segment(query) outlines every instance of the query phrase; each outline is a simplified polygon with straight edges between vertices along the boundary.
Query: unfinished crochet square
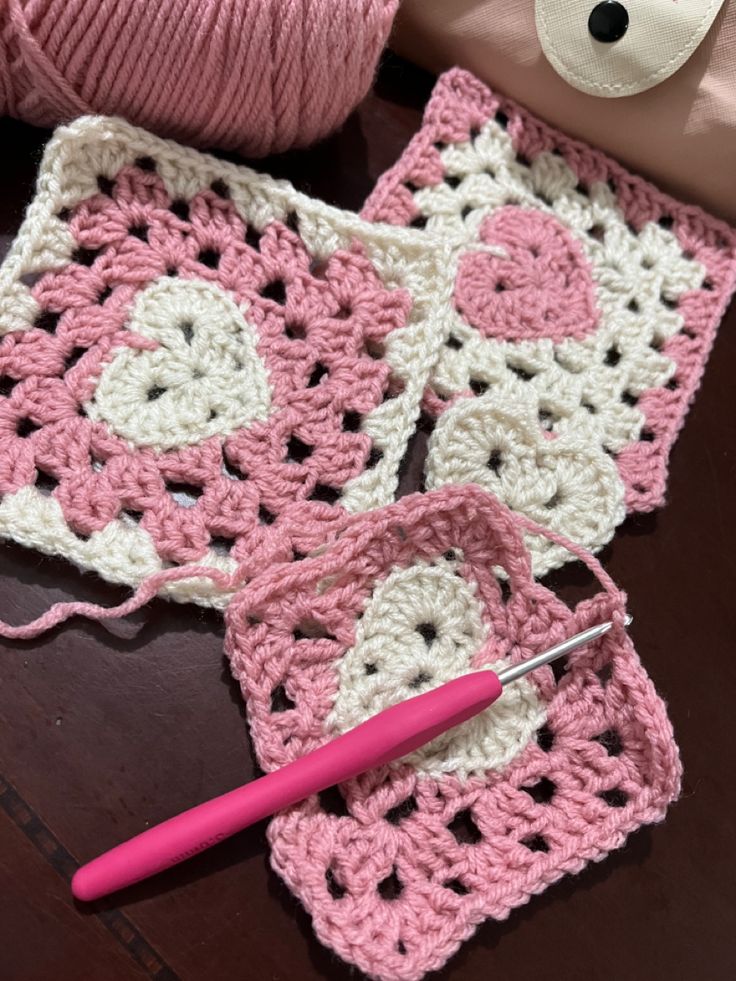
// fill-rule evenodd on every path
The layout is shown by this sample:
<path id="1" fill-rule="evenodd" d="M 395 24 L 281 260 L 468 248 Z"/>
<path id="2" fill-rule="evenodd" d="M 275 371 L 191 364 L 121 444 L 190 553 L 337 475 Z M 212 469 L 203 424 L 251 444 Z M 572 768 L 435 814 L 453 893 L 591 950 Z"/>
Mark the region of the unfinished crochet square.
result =
<path id="1" fill-rule="evenodd" d="M 338 527 L 348 514 L 392 501 L 398 472 L 438 343 L 439 305 L 428 297 L 442 259 L 414 233 L 377 227 L 297 193 L 290 185 L 162 140 L 116 119 L 86 118 L 58 131 L 44 155 L 36 197 L 0 274 L 0 535 L 66 558 L 113 581 L 134 584 L 164 567 L 198 563 L 229 571 L 244 562 L 245 572 L 310 551 Z M 206 582 L 196 580 L 167 587 L 171 595 L 202 602 L 223 603 Z"/>
<path id="2" fill-rule="evenodd" d="M 404 760 L 372 771 L 290 808 L 272 820 L 269 830 L 273 866 L 308 909 L 320 940 L 374 978 L 412 981 L 441 966 L 486 917 L 501 919 L 554 881 L 615 849 L 641 824 L 660 820 L 679 788 L 680 764 L 667 715 L 622 626 L 623 598 L 593 559 L 581 553 L 601 581 L 601 592 L 571 610 L 534 579 L 519 519 L 479 487 L 459 486 L 408 497 L 369 515 L 357 515 L 323 555 L 264 572 L 237 595 L 227 610 L 226 649 L 246 699 L 253 741 L 260 763 L 268 772 L 299 757 L 392 704 L 486 665 L 498 668 L 528 657 L 593 624 L 613 618 L 616 626 L 601 640 L 508 686 L 492 708 L 441 736 Z"/>
<path id="3" fill-rule="evenodd" d="M 596 151 L 555 131 L 509 100 L 495 95 L 470 74 L 456 69 L 441 77 L 427 107 L 423 125 L 396 166 L 382 177 L 362 212 L 368 219 L 415 227 L 456 244 L 456 256 L 446 275 L 454 303 L 425 403 L 438 420 L 427 460 L 427 487 L 472 480 L 497 494 L 510 506 L 594 549 L 608 541 L 627 511 L 646 511 L 663 504 L 669 453 L 696 390 L 721 316 L 733 290 L 736 267 L 733 230 L 694 207 L 682 205 Z M 564 557 L 559 547 L 532 543 L 537 574 L 561 563 Z"/>

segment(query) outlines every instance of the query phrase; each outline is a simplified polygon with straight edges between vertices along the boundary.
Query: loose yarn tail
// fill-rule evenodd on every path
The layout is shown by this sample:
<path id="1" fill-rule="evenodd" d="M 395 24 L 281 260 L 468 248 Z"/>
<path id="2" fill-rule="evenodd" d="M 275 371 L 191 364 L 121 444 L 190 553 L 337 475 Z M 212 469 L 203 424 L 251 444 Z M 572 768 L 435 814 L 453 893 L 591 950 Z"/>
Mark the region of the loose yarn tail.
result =
<path id="1" fill-rule="evenodd" d="M 201 578 L 208 579 L 225 592 L 233 592 L 246 583 L 246 575 L 242 563 L 233 573 L 227 573 L 205 566 L 199 566 L 165 570 L 151 575 L 142 582 L 129 599 L 114 607 L 107 607 L 80 601 L 61 602 L 53 605 L 42 615 L 29 623 L 15 626 L 0 620 L 0 637 L 11 639 L 28 639 L 36 637 L 77 614 L 96 621 L 123 617 L 139 609 L 156 596 L 163 586 L 172 582 Z M 625 595 L 618 588 L 597 559 L 580 546 L 563 536 L 543 527 L 520 513 L 513 513 L 513 520 L 527 532 L 544 537 L 563 547 L 582 562 L 598 580 L 606 593 L 616 600 L 613 617 L 616 623 L 623 627 L 625 612 Z"/>
<path id="2" fill-rule="evenodd" d="M 79 615 L 95 621 L 99 621 L 124 617 L 141 608 L 157 595 L 163 586 L 172 582 L 197 578 L 207 578 L 224 591 L 233 591 L 243 582 L 240 570 L 229 574 L 207 567 L 201 566 L 189 568 L 165 570 L 151 575 L 142 582 L 129 599 L 113 607 L 105 607 L 93 603 L 78 601 L 68 601 L 56 603 L 40 616 L 27 624 L 12 625 L 0 620 L 0 637 L 21 640 L 35 638 L 72 617 Z"/>

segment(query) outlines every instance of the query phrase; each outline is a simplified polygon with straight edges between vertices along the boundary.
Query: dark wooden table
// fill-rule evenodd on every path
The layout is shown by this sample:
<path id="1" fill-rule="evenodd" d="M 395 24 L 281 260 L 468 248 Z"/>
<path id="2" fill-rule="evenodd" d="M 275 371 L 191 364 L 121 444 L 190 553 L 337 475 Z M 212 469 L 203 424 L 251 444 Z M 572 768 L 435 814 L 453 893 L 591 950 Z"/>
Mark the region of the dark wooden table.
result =
<path id="1" fill-rule="evenodd" d="M 89 981 L 145 978 L 219 981 L 223 979 L 345 979 L 357 976 L 314 939 L 307 916 L 269 867 L 263 824 L 95 909 L 74 906 L 67 881 L 77 865 L 154 822 L 250 779 L 255 773 L 240 697 L 222 655 L 222 620 L 213 613 L 158 601 L 126 623 L 105 626 L 77 620 L 32 643 L 0 643 L 0 976 L 7 981 Z M 736 499 L 736 308 L 732 308 L 719 333 L 704 382 L 673 455 L 668 505 L 658 514 L 629 518 L 604 553 L 606 568 L 629 593 L 635 643 L 654 681 L 667 700 L 684 759 L 686 788 L 663 826 L 636 832 L 622 851 L 551 888 L 503 923 L 486 923 L 437 978 L 595 981 L 727 981 L 736 977 L 736 667 L 733 646 L 736 629 L 736 537 L 731 509 Z M 289 178 L 301 188 L 346 208 L 358 208 L 380 173 L 395 160 L 415 129 L 432 80 L 393 60 L 382 71 L 377 88 L 335 137 L 311 151 L 267 161 L 259 166 Z M 111 605 L 128 594 L 66 564 L 8 544 L 0 546 L 0 617 L 25 622 L 59 599 L 87 599 Z M 5 252 L 19 226 L 47 134 L 7 119 L 0 122 L 0 249 Z M 577 568 L 569 567 L 553 580 L 571 595 L 581 586 Z"/>

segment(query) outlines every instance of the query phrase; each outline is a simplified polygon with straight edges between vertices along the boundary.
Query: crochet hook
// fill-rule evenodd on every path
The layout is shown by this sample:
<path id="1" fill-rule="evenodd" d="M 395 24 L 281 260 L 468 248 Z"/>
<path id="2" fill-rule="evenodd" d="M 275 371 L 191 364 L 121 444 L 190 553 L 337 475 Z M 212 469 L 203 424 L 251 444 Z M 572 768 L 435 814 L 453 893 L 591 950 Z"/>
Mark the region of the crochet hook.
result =
<path id="1" fill-rule="evenodd" d="M 410 698 L 384 710 L 326 744 L 287 765 L 245 785 L 185 811 L 119 845 L 80 868 L 72 879 L 72 893 L 78 900 L 91 901 L 142 880 L 191 857 L 272 814 L 336 784 L 407 755 L 446 731 L 488 708 L 501 695 L 504 687 L 530 672 L 602 636 L 614 625 L 609 621 L 591 627 L 530 658 L 497 673 L 489 669 L 478 670 L 452 680 L 428 692 Z"/>

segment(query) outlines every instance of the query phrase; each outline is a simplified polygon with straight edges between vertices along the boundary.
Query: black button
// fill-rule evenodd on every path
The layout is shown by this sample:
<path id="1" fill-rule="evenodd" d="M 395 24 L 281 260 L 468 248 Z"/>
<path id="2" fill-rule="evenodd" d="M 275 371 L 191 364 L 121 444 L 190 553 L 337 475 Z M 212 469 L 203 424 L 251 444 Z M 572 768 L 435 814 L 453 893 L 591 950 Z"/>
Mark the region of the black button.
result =
<path id="1" fill-rule="evenodd" d="M 629 16 L 625 7 L 616 0 L 605 0 L 594 7 L 589 16 L 588 25 L 589 32 L 595 40 L 604 43 L 611 43 L 619 40 L 626 33 L 629 23 Z"/>

